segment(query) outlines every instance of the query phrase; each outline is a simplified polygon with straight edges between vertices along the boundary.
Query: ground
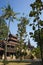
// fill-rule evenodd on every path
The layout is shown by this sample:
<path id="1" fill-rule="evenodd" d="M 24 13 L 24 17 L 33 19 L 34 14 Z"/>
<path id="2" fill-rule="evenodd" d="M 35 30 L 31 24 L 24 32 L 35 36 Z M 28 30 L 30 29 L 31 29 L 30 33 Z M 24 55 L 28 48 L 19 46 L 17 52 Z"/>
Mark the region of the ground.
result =
<path id="1" fill-rule="evenodd" d="M 17 63 L 13 62 L 15 63 L 9 63 L 6 65 L 41 65 L 41 63 Z M 3 63 L 0 63 L 0 65 L 3 65 Z"/>
<path id="2" fill-rule="evenodd" d="M 29 60 L 27 61 L 21 61 L 23 62 L 19 61 L 10 61 L 6 62 L 6 65 L 41 65 L 41 61 L 36 60 L 38 61 L 33 60 Z M 0 62 L 0 65 L 3 65 L 5 63 Z"/>

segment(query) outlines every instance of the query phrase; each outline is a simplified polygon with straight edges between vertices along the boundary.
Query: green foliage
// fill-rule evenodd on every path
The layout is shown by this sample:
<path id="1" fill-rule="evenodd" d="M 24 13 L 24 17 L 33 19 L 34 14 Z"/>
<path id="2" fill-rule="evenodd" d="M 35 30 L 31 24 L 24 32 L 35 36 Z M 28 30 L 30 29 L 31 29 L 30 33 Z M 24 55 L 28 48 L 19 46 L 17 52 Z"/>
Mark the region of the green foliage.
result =
<path id="1" fill-rule="evenodd" d="M 16 50 L 16 55 L 15 53 L 16 58 L 23 57 L 21 56 L 26 56 L 28 54 L 26 52 L 22 52 L 18 50 L 17 52 Z"/>
<path id="2" fill-rule="evenodd" d="M 26 47 L 25 44 L 24 46 L 27 35 L 26 28 L 26 24 L 27 26 L 29 22 L 27 18 L 25 17 L 21 17 L 20 20 L 21 21 L 18 25 L 18 31 L 17 35 L 19 42 L 18 46 L 17 46 L 21 57 L 22 56 L 26 54 L 21 52 L 23 51 L 22 50 L 27 48 Z M 24 50 L 24 51 L 25 51 L 26 50 Z"/>
<path id="3" fill-rule="evenodd" d="M 9 4 L 6 8 L 2 8 L 3 13 L 2 17 L 6 19 L 10 19 L 12 22 L 14 18 L 15 20 L 16 18 L 16 16 L 14 15 L 18 14 L 14 12 L 10 5 Z"/>
<path id="4" fill-rule="evenodd" d="M 29 16 L 33 17 L 38 13 L 35 11 L 31 11 L 29 15 Z"/>
<path id="5" fill-rule="evenodd" d="M 9 20 L 9 22 L 8 22 L 8 29 L 10 27 L 10 22 L 13 22 L 13 19 L 16 19 L 16 15 L 20 13 L 15 13 L 9 4 L 8 5 L 6 8 L 2 8 L 2 12 L 4 13 L 1 15 L 1 18 L 3 18 L 6 21 L 6 20 Z M 8 36 L 8 32 L 10 32 L 8 31 L 8 32 L 6 31 L 7 32 L 7 36 Z M 7 29 L 6 29 L 7 30 Z M 4 34 L 5 35 L 5 34 Z"/>
<path id="6" fill-rule="evenodd" d="M 33 35 L 33 32 L 28 33 L 31 35 Z"/>
<path id="7" fill-rule="evenodd" d="M 0 40 L 2 40 L 6 38 L 8 34 L 8 30 L 9 30 L 6 23 L 4 19 L 0 17 Z"/>
<path id="8" fill-rule="evenodd" d="M 34 3 L 30 5 L 32 7 L 32 11 L 31 10 L 29 15 L 30 17 L 34 17 L 34 19 L 33 19 L 33 23 L 31 27 L 32 27 L 32 30 L 34 30 L 34 33 L 29 36 L 33 37 L 34 41 L 36 41 L 39 47 L 40 46 L 40 51 L 41 51 L 42 65 L 43 65 L 43 21 L 41 19 L 40 16 L 42 14 L 42 10 L 43 10 L 43 2 L 41 0 L 36 0 Z M 38 54 L 38 52 L 40 53 L 39 51 L 36 52 L 36 56 Z M 35 49 L 38 50 L 38 49 Z M 38 57 L 38 56 L 37 57 Z"/>
<path id="9" fill-rule="evenodd" d="M 42 26 L 43 26 L 43 21 L 41 20 L 39 20 L 39 25 Z"/>
<path id="10" fill-rule="evenodd" d="M 36 47 L 38 48 L 34 48 L 32 51 L 33 55 L 35 52 L 35 56 L 38 58 L 42 58 L 41 57 L 40 47 Z"/>
<path id="11" fill-rule="evenodd" d="M 35 26 L 33 25 L 32 29 L 35 30 Z"/>
<path id="12" fill-rule="evenodd" d="M 20 40 L 22 39 L 22 41 L 26 39 L 23 39 L 24 38 L 27 36 L 26 31 L 26 25 L 28 25 L 28 18 L 27 20 L 24 16 L 23 18 L 22 16 L 21 21 L 18 25 L 18 36 Z"/>
<path id="13" fill-rule="evenodd" d="M 38 33 L 39 35 L 39 30 L 35 30 L 34 33 L 34 35 L 35 41 L 39 42 L 39 37 Z M 43 41 L 43 28 L 41 28 L 40 33 L 40 40 Z"/>
<path id="14" fill-rule="evenodd" d="M 0 30 L 3 30 L 1 36 L 0 37 L 5 39 L 6 38 L 7 40 L 6 40 L 8 42 L 8 33 L 9 33 L 9 31 L 8 28 L 10 27 L 10 22 L 13 22 L 13 19 L 16 19 L 16 14 L 18 14 L 18 13 L 15 13 L 9 4 L 6 8 L 2 8 L 2 12 L 4 13 L 1 15 L 1 18 L 3 18 L 7 22 L 6 20 L 9 20 L 9 22 L 8 22 L 8 28 L 6 27 L 7 26 L 6 23 L 2 24 L 1 26 L 3 26 L 3 29 Z M 5 58 L 4 58 L 6 60 L 6 51 L 7 51 L 7 44 L 5 45 Z M 4 25 L 4 26 L 3 25 Z M 6 25 L 6 26 L 5 25 Z"/>
<path id="15" fill-rule="evenodd" d="M 29 5 L 32 7 L 32 12 L 31 10 L 29 16 L 32 17 L 34 17 L 32 25 L 31 23 L 30 25 L 34 31 L 34 33 L 29 35 L 32 37 L 33 37 L 36 42 L 38 42 L 39 46 L 40 44 L 39 40 L 40 41 L 42 42 L 43 38 L 43 35 L 41 29 L 43 29 L 43 22 L 40 18 L 41 12 L 43 9 L 43 2 L 40 0 L 36 0 L 33 4 Z M 31 31 L 31 33 L 32 33 L 32 32 Z"/>

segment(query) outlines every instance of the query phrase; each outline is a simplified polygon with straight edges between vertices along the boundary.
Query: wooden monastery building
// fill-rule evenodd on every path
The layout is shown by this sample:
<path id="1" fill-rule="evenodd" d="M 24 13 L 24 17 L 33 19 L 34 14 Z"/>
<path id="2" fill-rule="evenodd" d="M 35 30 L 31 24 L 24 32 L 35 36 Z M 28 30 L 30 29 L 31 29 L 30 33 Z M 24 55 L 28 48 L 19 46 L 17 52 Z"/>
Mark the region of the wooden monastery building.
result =
<path id="1" fill-rule="evenodd" d="M 9 34 L 8 38 L 8 42 L 6 41 L 0 41 L 0 58 L 1 60 L 5 52 L 5 44 L 7 44 L 7 55 L 8 57 L 12 55 L 15 55 L 15 50 L 16 52 L 15 48 L 18 43 L 17 37 L 12 35 L 13 34 Z"/>
<path id="2" fill-rule="evenodd" d="M 5 47 L 7 43 L 7 47 L 6 50 L 7 48 L 6 55 L 7 53 L 7 58 L 12 58 L 12 55 L 15 59 L 14 55 L 15 57 L 16 45 L 18 45 L 19 42 L 18 41 L 17 37 L 11 34 L 9 34 L 8 39 L 8 41 L 4 40 L 5 41 L 0 41 L 0 59 L 4 59 Z M 27 47 L 31 49 L 33 49 L 33 48 L 30 44 L 29 39 L 28 41 L 28 46 Z"/>

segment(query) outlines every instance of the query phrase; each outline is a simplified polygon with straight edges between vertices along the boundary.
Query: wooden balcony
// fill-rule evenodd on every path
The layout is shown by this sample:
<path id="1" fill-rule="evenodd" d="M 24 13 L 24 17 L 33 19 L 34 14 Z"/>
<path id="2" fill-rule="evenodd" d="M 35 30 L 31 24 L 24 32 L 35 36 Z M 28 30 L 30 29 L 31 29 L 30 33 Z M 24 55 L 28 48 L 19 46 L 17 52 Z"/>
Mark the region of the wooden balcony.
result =
<path id="1" fill-rule="evenodd" d="M 15 51 L 15 47 L 14 46 L 10 47 L 12 46 L 8 47 L 7 48 L 7 52 L 12 53 L 16 52 Z"/>

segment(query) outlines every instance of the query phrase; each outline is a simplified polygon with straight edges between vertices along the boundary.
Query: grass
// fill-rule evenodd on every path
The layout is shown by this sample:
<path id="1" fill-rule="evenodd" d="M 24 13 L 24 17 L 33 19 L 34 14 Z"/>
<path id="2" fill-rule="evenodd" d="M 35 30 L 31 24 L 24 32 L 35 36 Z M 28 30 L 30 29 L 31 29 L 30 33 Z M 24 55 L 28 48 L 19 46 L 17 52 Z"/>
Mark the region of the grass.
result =
<path id="1" fill-rule="evenodd" d="M 19 62 L 21 63 L 11 62 L 5 65 L 27 65 L 32 63 L 23 63 Z M 1 63 L 0 61 L 0 65 L 3 65 L 2 61 Z"/>
<path id="2" fill-rule="evenodd" d="M 37 62 L 32 61 L 34 62 L 19 62 L 15 61 L 17 62 L 11 61 L 7 61 L 6 63 L 5 61 L 6 65 L 41 65 L 41 64 L 40 60 L 39 62 L 35 61 Z M 5 62 L 0 61 L 0 65 L 3 65 L 4 63 Z"/>
<path id="3" fill-rule="evenodd" d="M 5 65 L 41 65 L 41 63 L 36 63 L 38 62 L 34 63 L 21 63 L 23 62 L 18 63 L 14 62 L 11 62 Z M 0 65 L 2 65 L 4 64 L 0 62 Z"/>
<path id="4" fill-rule="evenodd" d="M 21 63 L 10 63 L 6 65 L 41 65 L 41 63 L 23 63 L 19 62 Z"/>
<path id="5" fill-rule="evenodd" d="M 31 63 L 8 63 L 10 64 L 6 64 L 9 65 L 26 65 Z"/>

